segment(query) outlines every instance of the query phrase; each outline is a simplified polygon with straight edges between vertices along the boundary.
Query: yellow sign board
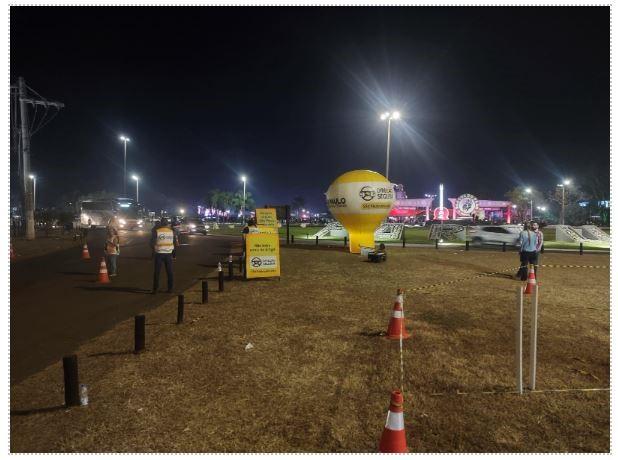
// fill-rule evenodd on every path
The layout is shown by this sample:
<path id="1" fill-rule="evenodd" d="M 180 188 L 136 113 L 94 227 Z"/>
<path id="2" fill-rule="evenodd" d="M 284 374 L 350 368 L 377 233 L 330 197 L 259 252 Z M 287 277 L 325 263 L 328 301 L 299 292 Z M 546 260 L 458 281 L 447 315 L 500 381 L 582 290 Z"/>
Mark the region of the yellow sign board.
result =
<path id="1" fill-rule="evenodd" d="M 247 278 L 276 277 L 280 276 L 279 234 L 263 233 L 250 233 L 246 235 L 246 247 L 245 272 Z"/>
<path id="2" fill-rule="evenodd" d="M 258 226 L 263 227 L 261 226 L 268 227 L 277 227 L 278 222 L 277 220 L 276 209 L 272 208 L 259 208 L 255 210 L 256 222 Z"/>
<path id="3" fill-rule="evenodd" d="M 259 233 L 274 234 L 278 234 L 278 228 L 276 227 L 258 226 Z"/>

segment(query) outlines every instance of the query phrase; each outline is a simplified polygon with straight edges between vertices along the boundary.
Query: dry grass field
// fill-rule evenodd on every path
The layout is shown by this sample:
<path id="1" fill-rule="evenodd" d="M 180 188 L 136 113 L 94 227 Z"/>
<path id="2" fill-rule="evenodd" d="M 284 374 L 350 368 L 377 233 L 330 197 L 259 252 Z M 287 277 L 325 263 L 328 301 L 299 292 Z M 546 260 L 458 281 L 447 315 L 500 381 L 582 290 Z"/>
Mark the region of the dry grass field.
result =
<path id="1" fill-rule="evenodd" d="M 145 353 L 133 355 L 133 321 L 126 321 L 78 349 L 80 382 L 89 385 L 89 406 L 63 409 L 62 363 L 51 366 L 11 389 L 11 452 L 375 452 L 382 432 L 391 390 L 400 386 L 399 343 L 381 337 L 388 324 L 396 288 L 406 288 L 405 309 L 411 338 L 404 342 L 404 410 L 410 452 L 609 452 L 609 391 L 547 391 L 609 388 L 609 268 L 541 268 L 537 393 L 515 394 L 514 360 L 515 289 L 520 283 L 510 278 L 518 264 L 514 253 L 444 249 L 391 249 L 387 263 L 373 265 L 340 250 L 282 248 L 282 279 L 227 283 L 223 293 L 211 292 L 208 305 L 199 304 L 199 286 L 186 293 L 185 324 L 176 325 L 176 299 L 147 314 Z M 610 265 L 607 255 L 546 254 L 540 263 L 555 265 Z M 530 302 L 525 305 L 524 348 L 527 359 Z M 431 288 L 424 286 L 465 279 Z"/>

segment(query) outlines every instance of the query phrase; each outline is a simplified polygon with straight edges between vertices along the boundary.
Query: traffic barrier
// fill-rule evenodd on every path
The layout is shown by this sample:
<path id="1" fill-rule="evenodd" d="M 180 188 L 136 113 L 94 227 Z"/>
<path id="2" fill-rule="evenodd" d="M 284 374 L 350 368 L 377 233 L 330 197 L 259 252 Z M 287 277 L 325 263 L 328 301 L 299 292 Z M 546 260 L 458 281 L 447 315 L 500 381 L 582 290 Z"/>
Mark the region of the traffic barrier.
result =
<path id="1" fill-rule="evenodd" d="M 397 294 L 392 312 L 387 331 L 386 337 L 389 339 L 398 339 L 402 338 L 407 340 L 410 336 L 405 327 L 403 305 L 403 293 L 402 289 L 398 289 Z"/>
<path id="2" fill-rule="evenodd" d="M 75 354 L 63 357 L 64 390 L 65 396 L 65 406 L 80 406 L 80 400 L 78 374 L 77 356 Z"/>
<path id="3" fill-rule="evenodd" d="M 90 260 L 90 256 L 87 244 L 85 242 L 82 251 L 82 260 Z"/>
<path id="4" fill-rule="evenodd" d="M 224 290 L 224 274 L 223 274 L 221 262 L 219 262 L 218 265 L 218 282 L 219 292 L 223 292 Z"/>
<path id="5" fill-rule="evenodd" d="M 100 268 L 98 276 L 98 283 L 103 283 L 101 284 L 109 283 L 111 283 L 110 282 L 104 257 L 101 258 Z"/>
<path id="6" fill-rule="evenodd" d="M 536 278 L 534 269 L 534 265 L 531 265 L 529 271 L 528 278 L 524 294 L 532 294 L 533 290 L 533 286 L 537 285 Z"/>
<path id="7" fill-rule="evenodd" d="M 135 323 L 134 340 L 135 344 L 134 351 L 135 353 L 139 353 L 145 349 L 145 315 L 136 315 L 135 318 Z"/>
<path id="8" fill-rule="evenodd" d="M 184 295 L 179 293 L 178 297 L 178 301 L 177 320 L 177 324 L 182 324 L 184 319 Z"/>
<path id="9" fill-rule="evenodd" d="M 228 258 L 228 280 L 231 281 L 233 280 L 233 256 L 230 254 Z"/>
<path id="10" fill-rule="evenodd" d="M 207 280 L 203 280 L 202 283 L 202 304 L 207 303 L 208 303 L 208 284 Z"/>
<path id="11" fill-rule="evenodd" d="M 379 444 L 379 453 L 408 453 L 406 438 L 403 411 L 403 394 L 398 390 L 394 390 L 391 394 L 390 404 L 384 429 Z"/>

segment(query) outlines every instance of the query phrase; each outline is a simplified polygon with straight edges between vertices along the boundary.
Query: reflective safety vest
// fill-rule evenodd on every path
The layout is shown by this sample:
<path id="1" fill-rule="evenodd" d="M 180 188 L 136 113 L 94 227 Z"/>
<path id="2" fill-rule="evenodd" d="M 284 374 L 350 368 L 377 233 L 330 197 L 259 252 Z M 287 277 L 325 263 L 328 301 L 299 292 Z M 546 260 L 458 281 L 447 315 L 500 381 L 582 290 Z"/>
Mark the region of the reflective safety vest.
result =
<path id="1" fill-rule="evenodd" d="M 155 253 L 172 253 L 174 249 L 174 233 L 172 229 L 168 227 L 163 227 L 156 229 L 156 234 Z"/>

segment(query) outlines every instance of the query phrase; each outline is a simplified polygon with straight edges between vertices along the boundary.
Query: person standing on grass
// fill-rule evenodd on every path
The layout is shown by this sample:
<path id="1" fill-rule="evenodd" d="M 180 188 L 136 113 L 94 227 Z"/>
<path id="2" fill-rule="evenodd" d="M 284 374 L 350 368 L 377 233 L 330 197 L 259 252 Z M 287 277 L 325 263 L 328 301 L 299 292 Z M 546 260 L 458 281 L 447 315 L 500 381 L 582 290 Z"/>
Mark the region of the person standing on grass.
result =
<path id="1" fill-rule="evenodd" d="M 165 268 L 167 277 L 168 293 L 173 292 L 173 263 L 172 254 L 178 245 L 178 240 L 167 219 L 162 217 L 160 226 L 153 228 L 151 236 L 150 244 L 153 250 L 154 260 L 154 273 L 152 294 L 156 294 L 158 289 L 161 266 L 165 264 Z"/>
<path id="2" fill-rule="evenodd" d="M 106 264 L 108 268 L 110 277 L 117 276 L 117 258 L 119 254 L 119 236 L 116 224 L 115 218 L 111 218 L 106 231 L 106 238 L 104 250 L 106 258 Z"/>
<path id="3" fill-rule="evenodd" d="M 520 234 L 519 238 L 520 248 L 520 268 L 527 268 L 530 264 L 534 265 L 535 273 L 538 273 L 538 256 L 543 244 L 543 235 L 539 228 L 538 222 L 532 221 Z"/>

